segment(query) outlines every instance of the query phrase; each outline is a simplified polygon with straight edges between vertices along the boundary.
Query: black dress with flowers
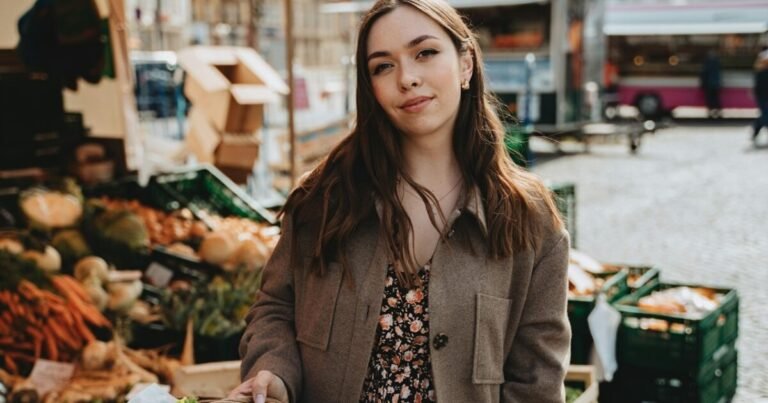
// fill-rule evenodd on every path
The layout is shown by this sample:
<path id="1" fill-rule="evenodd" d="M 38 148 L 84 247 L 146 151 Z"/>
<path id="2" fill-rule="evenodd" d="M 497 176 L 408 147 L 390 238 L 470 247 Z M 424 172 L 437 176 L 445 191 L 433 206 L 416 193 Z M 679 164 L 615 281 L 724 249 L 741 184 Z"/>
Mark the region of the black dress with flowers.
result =
<path id="1" fill-rule="evenodd" d="M 432 378 L 429 350 L 429 330 L 428 285 L 430 264 L 426 264 L 418 273 L 423 284 L 409 290 L 403 289 L 399 284 L 392 264 L 388 270 L 377 334 L 377 341 L 373 349 L 361 395 L 360 402 L 435 402 L 436 398 Z"/>

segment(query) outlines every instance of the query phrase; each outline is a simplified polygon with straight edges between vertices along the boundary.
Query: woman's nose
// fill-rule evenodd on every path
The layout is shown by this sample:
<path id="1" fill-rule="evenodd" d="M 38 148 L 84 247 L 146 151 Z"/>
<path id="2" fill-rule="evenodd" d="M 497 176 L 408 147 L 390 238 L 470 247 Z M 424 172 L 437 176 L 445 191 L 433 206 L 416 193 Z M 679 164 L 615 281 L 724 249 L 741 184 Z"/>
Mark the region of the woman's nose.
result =
<path id="1" fill-rule="evenodd" d="M 421 85 L 421 79 L 419 75 L 414 69 L 406 64 L 406 65 L 401 66 L 400 73 L 400 84 L 401 90 L 406 91 L 417 87 Z"/>

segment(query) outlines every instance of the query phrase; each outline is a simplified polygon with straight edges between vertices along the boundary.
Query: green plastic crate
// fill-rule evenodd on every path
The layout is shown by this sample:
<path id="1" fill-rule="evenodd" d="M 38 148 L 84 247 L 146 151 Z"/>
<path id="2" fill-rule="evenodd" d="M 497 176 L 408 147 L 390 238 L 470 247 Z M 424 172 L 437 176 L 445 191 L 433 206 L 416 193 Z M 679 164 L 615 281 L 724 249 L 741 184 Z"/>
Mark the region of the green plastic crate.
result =
<path id="1" fill-rule="evenodd" d="M 640 298 L 649 294 L 650 290 L 632 293 L 613 304 L 622 314 L 617 343 L 618 364 L 657 370 L 689 371 L 702 367 L 721 347 L 734 341 L 738 335 L 738 312 L 739 300 L 736 290 L 720 288 L 703 287 L 713 289 L 718 293 L 724 295 L 718 308 L 699 320 L 682 315 L 652 313 L 639 309 L 636 305 Z M 643 325 L 645 319 L 655 319 L 667 322 L 667 331 L 652 330 Z M 702 287 L 697 285 L 660 283 L 658 289 L 663 290 L 679 286 Z"/>
<path id="2" fill-rule="evenodd" d="M 183 206 L 187 207 L 200 217 L 200 210 L 212 212 L 223 216 L 238 216 L 263 222 L 276 223 L 275 214 L 258 204 L 238 186 L 212 165 L 201 165 L 195 168 L 164 174 L 160 174 L 153 177 L 150 186 L 158 189 L 158 194 L 164 193 L 172 199 L 180 201 Z"/>
<path id="3" fill-rule="evenodd" d="M 506 125 L 504 141 L 508 153 L 516 164 L 522 167 L 528 167 L 531 162 L 528 158 L 530 154 L 529 143 L 529 136 L 519 124 L 511 123 Z"/>
<path id="4" fill-rule="evenodd" d="M 571 247 L 575 248 L 577 244 L 576 217 L 576 197 L 575 184 L 571 183 L 559 183 L 548 186 L 555 196 L 555 200 L 558 210 L 562 216 L 570 236 L 570 241 Z"/>
<path id="5" fill-rule="evenodd" d="M 571 364 L 588 364 L 593 341 L 588 324 L 588 318 L 596 303 L 596 296 L 569 296 L 568 301 L 568 318 L 572 329 L 571 350 Z M 627 272 L 623 271 L 618 272 L 602 274 L 597 276 L 603 277 L 605 281 L 599 292 L 605 294 L 609 303 L 616 301 L 629 293 L 629 289 L 627 283 Z"/>
<path id="6" fill-rule="evenodd" d="M 735 394 L 737 386 L 738 353 L 735 347 L 735 342 L 721 347 L 713 358 L 704 364 L 699 371 L 691 372 L 682 372 L 651 370 L 622 366 L 617 373 L 615 381 L 617 387 L 621 392 L 622 402 L 692 403 L 722 403 L 729 402 Z"/>
<path id="7" fill-rule="evenodd" d="M 608 271 L 617 271 L 622 270 L 627 272 L 628 276 L 627 281 L 630 292 L 642 292 L 646 295 L 657 288 L 658 288 L 660 281 L 660 271 L 657 267 L 649 266 L 621 264 L 604 264 L 605 269 Z"/>

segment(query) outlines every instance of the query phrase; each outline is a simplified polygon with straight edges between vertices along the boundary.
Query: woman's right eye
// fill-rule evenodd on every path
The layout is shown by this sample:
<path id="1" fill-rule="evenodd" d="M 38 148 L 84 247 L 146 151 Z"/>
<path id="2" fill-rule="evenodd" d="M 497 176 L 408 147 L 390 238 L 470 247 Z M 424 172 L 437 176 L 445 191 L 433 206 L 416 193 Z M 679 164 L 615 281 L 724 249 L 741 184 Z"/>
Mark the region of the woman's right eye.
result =
<path id="1" fill-rule="evenodd" d="M 391 67 L 392 65 L 388 63 L 383 63 L 376 65 L 373 69 L 372 73 L 373 75 L 377 75 L 382 72 Z"/>

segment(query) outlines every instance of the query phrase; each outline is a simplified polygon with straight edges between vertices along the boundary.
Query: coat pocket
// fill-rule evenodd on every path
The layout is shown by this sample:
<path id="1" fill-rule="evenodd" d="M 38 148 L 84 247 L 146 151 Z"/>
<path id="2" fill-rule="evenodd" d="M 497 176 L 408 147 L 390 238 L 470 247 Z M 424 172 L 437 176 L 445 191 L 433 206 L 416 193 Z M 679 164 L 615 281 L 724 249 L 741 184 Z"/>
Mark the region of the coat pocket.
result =
<path id="1" fill-rule="evenodd" d="M 512 300 L 482 294 L 477 294 L 473 372 L 473 384 L 500 384 L 504 382 L 504 373 L 503 368 L 505 359 L 504 346 Z"/>
<path id="2" fill-rule="evenodd" d="M 321 277 L 305 269 L 309 266 L 305 265 L 301 288 L 297 289 L 298 295 L 296 318 L 297 341 L 311 347 L 326 351 L 328 347 L 342 278 L 341 264 L 336 263 L 330 263 L 325 274 Z"/>

